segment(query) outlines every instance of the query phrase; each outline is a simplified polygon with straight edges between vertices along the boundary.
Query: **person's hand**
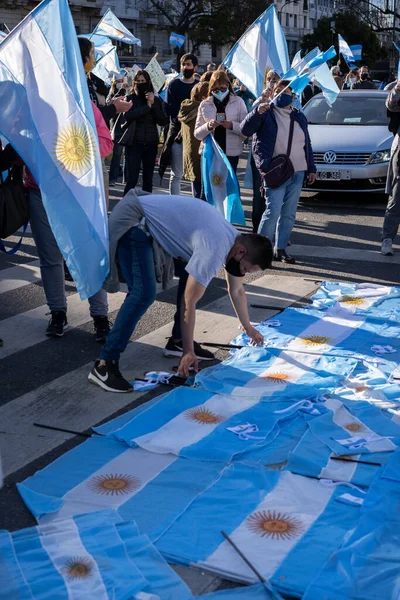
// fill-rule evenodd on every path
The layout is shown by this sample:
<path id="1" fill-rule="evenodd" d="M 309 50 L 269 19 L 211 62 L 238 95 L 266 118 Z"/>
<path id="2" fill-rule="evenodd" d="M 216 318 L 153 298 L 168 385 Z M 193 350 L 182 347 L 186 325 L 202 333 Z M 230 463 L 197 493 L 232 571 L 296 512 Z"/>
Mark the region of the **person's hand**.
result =
<path id="1" fill-rule="evenodd" d="M 184 353 L 182 357 L 179 364 L 178 371 L 179 375 L 186 377 L 189 377 L 190 373 L 190 367 L 192 367 L 197 374 L 198 370 L 198 360 L 193 350 L 192 352 Z"/>
<path id="2" fill-rule="evenodd" d="M 256 329 L 252 326 L 247 327 L 249 328 L 245 328 L 245 331 L 248 336 L 251 340 L 251 345 L 259 346 L 263 344 L 264 342 L 264 336 Z"/>
<path id="3" fill-rule="evenodd" d="M 145 97 L 150 108 L 154 103 L 154 93 L 152 92 L 147 92 L 145 95 Z"/>
<path id="4" fill-rule="evenodd" d="M 314 183 L 316 179 L 316 174 L 314 173 L 310 173 L 307 178 L 307 183 L 310 185 L 314 184 Z"/>
<path id="5" fill-rule="evenodd" d="M 214 120 L 210 120 L 207 124 L 207 128 L 211 131 L 216 129 L 219 125 L 220 123 L 218 121 Z"/>
<path id="6" fill-rule="evenodd" d="M 273 91 L 270 87 L 263 89 L 261 96 L 262 100 L 262 102 L 266 102 L 268 100 L 272 97 Z"/>
<path id="7" fill-rule="evenodd" d="M 118 114 L 119 113 L 126 113 L 132 106 L 132 101 L 127 101 L 122 97 L 116 97 L 118 98 L 114 98 L 112 102 L 116 108 Z"/>
<path id="8" fill-rule="evenodd" d="M 220 125 L 226 129 L 232 130 L 233 129 L 233 125 L 232 121 L 225 120 L 220 122 Z"/>
<path id="9" fill-rule="evenodd" d="M 269 107 L 269 103 L 265 102 L 261 102 L 258 106 L 257 109 L 257 111 L 259 114 L 263 114 L 267 111 Z"/>
<path id="10" fill-rule="evenodd" d="M 240 91 L 243 92 L 247 92 L 247 88 L 243 85 L 240 85 Z"/>

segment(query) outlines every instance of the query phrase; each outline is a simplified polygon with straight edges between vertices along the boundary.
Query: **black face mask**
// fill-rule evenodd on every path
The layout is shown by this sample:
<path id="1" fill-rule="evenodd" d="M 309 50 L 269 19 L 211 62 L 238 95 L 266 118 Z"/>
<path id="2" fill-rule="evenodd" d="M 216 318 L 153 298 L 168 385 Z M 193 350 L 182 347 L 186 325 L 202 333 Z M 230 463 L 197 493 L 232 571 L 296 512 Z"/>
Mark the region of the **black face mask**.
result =
<path id="1" fill-rule="evenodd" d="M 361 79 L 362 81 L 366 81 L 368 79 L 368 75 L 367 73 L 363 73 L 362 75 L 361 73 Z"/>
<path id="2" fill-rule="evenodd" d="M 186 79 L 191 79 L 194 73 L 194 69 L 192 68 L 184 68 L 182 71 L 183 77 Z"/>
<path id="3" fill-rule="evenodd" d="M 146 83 L 137 83 L 136 86 L 137 93 L 140 95 L 144 95 L 145 93 L 150 92 L 152 91 L 149 83 L 145 82 Z"/>
<path id="4" fill-rule="evenodd" d="M 240 270 L 240 265 L 241 259 L 238 261 L 233 257 L 229 259 L 225 265 L 225 270 L 231 275 L 237 277 L 244 277 Z"/>

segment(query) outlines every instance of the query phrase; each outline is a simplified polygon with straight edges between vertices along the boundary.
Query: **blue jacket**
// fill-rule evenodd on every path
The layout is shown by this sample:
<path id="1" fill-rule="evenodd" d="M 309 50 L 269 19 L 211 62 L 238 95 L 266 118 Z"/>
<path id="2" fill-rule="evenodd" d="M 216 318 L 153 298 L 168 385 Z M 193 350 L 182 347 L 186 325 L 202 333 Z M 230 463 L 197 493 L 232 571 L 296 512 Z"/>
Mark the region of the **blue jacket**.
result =
<path id="1" fill-rule="evenodd" d="M 248 114 L 241 124 L 240 128 L 244 136 L 248 137 L 253 135 L 253 154 L 256 166 L 262 173 L 266 172 L 272 159 L 278 130 L 278 126 L 275 117 L 273 104 L 272 103 L 265 113 L 259 114 L 256 107 Z M 296 109 L 293 109 L 293 117 L 300 125 L 305 135 L 305 152 L 308 169 L 307 174 L 316 172 L 312 148 L 305 115 Z"/>

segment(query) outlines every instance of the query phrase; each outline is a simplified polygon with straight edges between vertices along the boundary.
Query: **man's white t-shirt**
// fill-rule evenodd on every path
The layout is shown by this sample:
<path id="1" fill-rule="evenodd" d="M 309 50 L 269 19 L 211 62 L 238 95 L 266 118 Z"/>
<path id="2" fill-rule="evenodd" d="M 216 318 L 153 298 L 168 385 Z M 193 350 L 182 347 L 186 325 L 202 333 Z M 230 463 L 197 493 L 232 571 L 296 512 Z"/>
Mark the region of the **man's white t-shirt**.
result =
<path id="1" fill-rule="evenodd" d="M 215 208 L 206 202 L 197 198 L 169 195 L 146 195 L 138 198 L 144 212 L 146 224 L 152 236 L 169 255 L 187 262 L 186 270 L 191 275 L 202 285 L 206 287 L 222 266 L 239 233 Z"/>

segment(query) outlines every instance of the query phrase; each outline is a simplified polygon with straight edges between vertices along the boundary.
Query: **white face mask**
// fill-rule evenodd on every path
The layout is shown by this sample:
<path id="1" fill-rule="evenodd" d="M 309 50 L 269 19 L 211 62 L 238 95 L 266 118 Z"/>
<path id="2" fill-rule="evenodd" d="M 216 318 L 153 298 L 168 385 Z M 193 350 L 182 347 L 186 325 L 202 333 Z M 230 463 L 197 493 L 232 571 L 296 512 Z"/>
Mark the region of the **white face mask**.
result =
<path id="1" fill-rule="evenodd" d="M 350 84 L 354 84 L 356 80 L 356 78 L 349 78 L 349 82 Z"/>
<path id="2" fill-rule="evenodd" d="M 118 83 L 117 82 L 116 87 L 118 90 L 121 89 L 123 84 L 122 83 Z"/>

